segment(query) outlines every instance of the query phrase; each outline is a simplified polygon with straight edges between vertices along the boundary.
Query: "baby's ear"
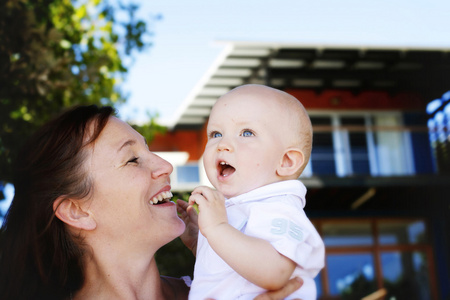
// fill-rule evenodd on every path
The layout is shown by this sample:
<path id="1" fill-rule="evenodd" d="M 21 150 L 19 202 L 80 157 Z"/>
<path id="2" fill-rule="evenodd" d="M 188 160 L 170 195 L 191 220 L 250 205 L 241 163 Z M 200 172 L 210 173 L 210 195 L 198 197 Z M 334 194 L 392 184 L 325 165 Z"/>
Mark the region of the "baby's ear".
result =
<path id="1" fill-rule="evenodd" d="M 65 223 L 72 226 L 76 228 L 87 230 L 92 230 L 96 228 L 96 222 L 92 214 L 88 211 L 84 211 L 77 201 L 62 196 L 54 201 L 53 205 L 53 209 L 55 213 L 56 217 Z"/>
<path id="2" fill-rule="evenodd" d="M 304 157 L 303 153 L 300 149 L 296 148 L 291 148 L 286 150 L 278 166 L 277 171 L 277 175 L 283 177 L 290 177 L 296 174 L 304 164 Z"/>

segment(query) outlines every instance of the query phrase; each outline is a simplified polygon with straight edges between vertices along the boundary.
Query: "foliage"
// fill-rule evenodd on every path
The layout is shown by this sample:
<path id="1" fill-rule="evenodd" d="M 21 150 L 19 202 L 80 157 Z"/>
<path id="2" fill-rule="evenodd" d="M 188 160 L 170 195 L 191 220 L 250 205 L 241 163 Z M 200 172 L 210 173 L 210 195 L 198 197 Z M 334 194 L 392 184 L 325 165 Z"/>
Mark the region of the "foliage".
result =
<path id="1" fill-rule="evenodd" d="M 156 261 L 161 275 L 169 276 L 179 278 L 183 276 L 189 276 L 193 279 L 193 273 L 195 258 L 191 251 L 182 243 L 180 238 L 176 238 L 176 239 L 159 249 L 155 256 Z"/>
<path id="2" fill-rule="evenodd" d="M 359 274 L 351 284 L 351 285 L 344 289 L 341 294 L 341 299 L 344 300 L 358 300 L 377 290 L 376 284 L 374 280 L 370 280 L 366 278 L 363 274 Z"/>
<path id="3" fill-rule="evenodd" d="M 134 50 L 141 51 L 150 45 L 148 39 L 150 35 L 147 28 L 148 23 L 141 20 L 136 20 L 135 13 L 138 7 L 132 4 L 111 3 L 107 0 L 23 0 L 2 0 L 0 6 L 0 180 L 11 181 L 12 163 L 15 155 L 25 139 L 39 126 L 65 108 L 78 104 L 119 105 L 125 101 L 127 96 L 118 88 L 127 72 L 127 61 L 131 61 Z"/>
<path id="4" fill-rule="evenodd" d="M 143 136 L 147 139 L 147 142 L 150 142 L 157 132 L 163 134 L 166 132 L 167 128 L 156 123 L 155 120 L 157 116 L 156 115 L 152 115 L 148 112 L 148 122 L 144 124 L 131 124 L 131 126 Z"/>

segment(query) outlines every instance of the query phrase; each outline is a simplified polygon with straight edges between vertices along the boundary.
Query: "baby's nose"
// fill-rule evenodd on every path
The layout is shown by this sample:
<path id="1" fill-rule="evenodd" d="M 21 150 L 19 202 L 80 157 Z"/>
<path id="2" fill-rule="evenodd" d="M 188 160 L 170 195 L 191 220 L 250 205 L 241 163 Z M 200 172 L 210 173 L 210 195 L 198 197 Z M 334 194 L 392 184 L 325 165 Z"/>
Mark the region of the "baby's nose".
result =
<path id="1" fill-rule="evenodd" d="M 222 139 L 218 145 L 217 149 L 219 150 L 217 151 L 231 151 L 232 149 L 231 143 L 228 140 Z"/>

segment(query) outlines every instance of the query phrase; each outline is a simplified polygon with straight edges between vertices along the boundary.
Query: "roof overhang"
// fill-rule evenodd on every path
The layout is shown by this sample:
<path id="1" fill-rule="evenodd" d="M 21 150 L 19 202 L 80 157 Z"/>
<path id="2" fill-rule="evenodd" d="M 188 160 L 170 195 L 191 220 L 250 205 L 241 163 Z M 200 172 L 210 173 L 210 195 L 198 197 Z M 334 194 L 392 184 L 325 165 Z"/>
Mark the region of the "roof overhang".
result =
<path id="1" fill-rule="evenodd" d="M 198 128 L 204 124 L 216 99 L 238 85 L 250 83 L 262 84 L 281 89 L 298 89 L 313 90 L 319 93 L 325 90 L 336 89 L 349 90 L 356 94 L 362 91 L 373 90 L 386 91 L 390 93 L 405 92 L 416 92 L 431 100 L 450 88 L 450 49 L 436 48 L 393 47 L 321 45 L 283 44 L 271 43 L 225 42 L 226 47 L 216 61 L 183 103 L 177 114 L 172 128 Z"/>

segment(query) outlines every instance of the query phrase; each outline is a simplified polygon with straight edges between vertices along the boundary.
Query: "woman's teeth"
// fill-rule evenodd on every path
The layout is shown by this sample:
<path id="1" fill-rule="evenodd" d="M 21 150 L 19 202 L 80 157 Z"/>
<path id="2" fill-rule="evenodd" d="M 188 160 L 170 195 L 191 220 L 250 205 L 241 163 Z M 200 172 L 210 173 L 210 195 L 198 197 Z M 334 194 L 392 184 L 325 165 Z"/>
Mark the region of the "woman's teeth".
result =
<path id="1" fill-rule="evenodd" d="M 170 200 L 173 196 L 171 192 L 170 191 L 167 191 L 163 192 L 154 197 L 150 200 L 150 204 L 157 204 L 159 202 L 165 202 Z"/>

